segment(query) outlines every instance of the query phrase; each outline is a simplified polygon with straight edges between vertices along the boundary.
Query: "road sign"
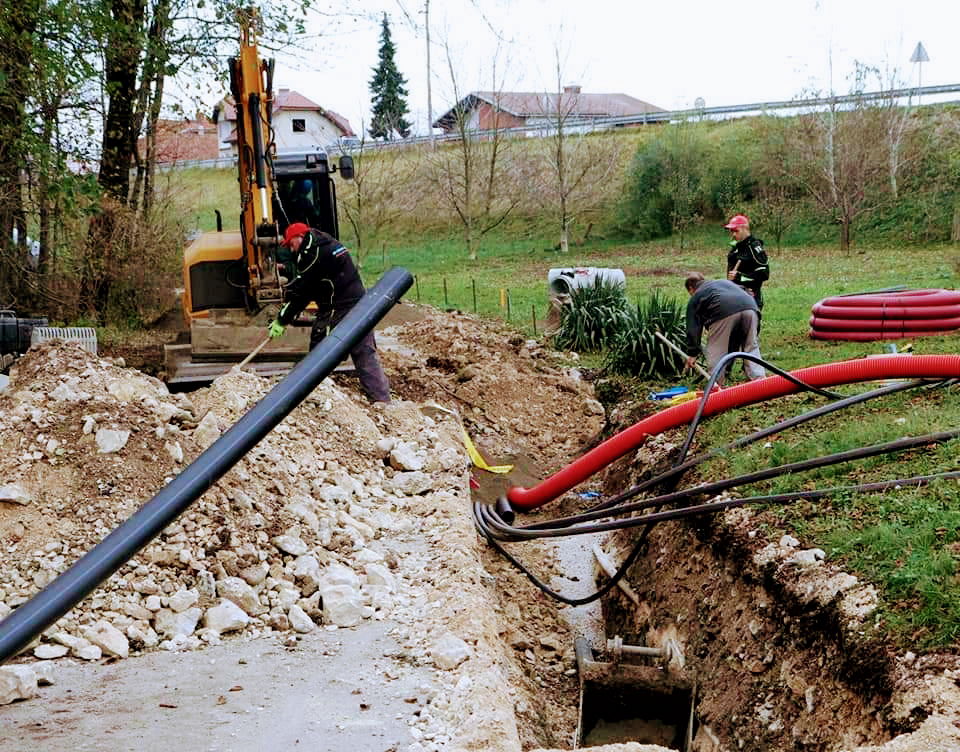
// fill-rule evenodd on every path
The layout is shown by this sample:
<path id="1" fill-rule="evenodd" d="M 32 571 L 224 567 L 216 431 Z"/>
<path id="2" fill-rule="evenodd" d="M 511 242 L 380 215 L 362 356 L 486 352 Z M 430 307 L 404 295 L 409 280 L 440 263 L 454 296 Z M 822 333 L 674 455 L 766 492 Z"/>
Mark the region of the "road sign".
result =
<path id="1" fill-rule="evenodd" d="M 917 63 L 929 62 L 929 57 L 921 41 L 918 43 L 910 59 L 910 62 Z"/>

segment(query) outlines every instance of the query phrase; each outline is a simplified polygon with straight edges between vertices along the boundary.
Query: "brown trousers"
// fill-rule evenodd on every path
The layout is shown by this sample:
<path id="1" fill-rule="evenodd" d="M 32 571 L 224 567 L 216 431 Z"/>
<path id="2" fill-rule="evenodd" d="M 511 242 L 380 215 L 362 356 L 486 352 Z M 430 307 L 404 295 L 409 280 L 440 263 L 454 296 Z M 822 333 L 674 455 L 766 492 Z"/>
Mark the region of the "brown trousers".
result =
<path id="1" fill-rule="evenodd" d="M 755 310 L 745 310 L 723 318 L 711 324 L 708 330 L 706 350 L 708 369 L 712 372 L 717 363 L 728 353 L 742 351 L 760 357 L 758 334 L 759 317 Z M 744 361 L 745 372 L 750 379 L 764 378 L 766 372 L 761 366 L 749 361 Z M 717 382 L 721 383 L 727 374 L 725 372 Z"/>

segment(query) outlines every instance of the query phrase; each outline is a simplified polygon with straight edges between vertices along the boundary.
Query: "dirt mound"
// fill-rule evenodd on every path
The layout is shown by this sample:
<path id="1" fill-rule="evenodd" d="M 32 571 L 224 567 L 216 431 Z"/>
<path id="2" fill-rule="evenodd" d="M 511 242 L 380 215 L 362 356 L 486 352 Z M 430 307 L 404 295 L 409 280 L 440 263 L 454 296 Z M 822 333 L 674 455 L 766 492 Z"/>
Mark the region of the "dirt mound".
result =
<path id="1" fill-rule="evenodd" d="M 594 396 L 592 387 L 576 369 L 558 366 L 556 355 L 537 340 L 523 338 L 514 330 L 461 313 L 427 313 L 422 320 L 386 329 L 384 333 L 398 345 L 381 347 L 394 392 L 413 401 L 435 400 L 456 405 L 467 427 L 482 446 L 498 457 L 524 455 L 533 456 L 543 472 L 552 473 L 561 467 L 598 433 L 604 422 L 604 409 Z"/>

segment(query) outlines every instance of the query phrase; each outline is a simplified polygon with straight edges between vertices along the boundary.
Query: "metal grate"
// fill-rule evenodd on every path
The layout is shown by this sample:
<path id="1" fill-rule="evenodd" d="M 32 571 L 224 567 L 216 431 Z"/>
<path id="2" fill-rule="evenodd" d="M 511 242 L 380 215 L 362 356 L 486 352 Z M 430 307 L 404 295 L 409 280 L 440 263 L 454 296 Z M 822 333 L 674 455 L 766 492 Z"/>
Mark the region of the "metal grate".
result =
<path id="1" fill-rule="evenodd" d="M 94 328 L 80 327 L 33 327 L 31 335 L 31 346 L 44 342 L 55 340 L 60 340 L 78 343 L 84 349 L 93 355 L 97 355 L 97 345 L 96 332 Z"/>

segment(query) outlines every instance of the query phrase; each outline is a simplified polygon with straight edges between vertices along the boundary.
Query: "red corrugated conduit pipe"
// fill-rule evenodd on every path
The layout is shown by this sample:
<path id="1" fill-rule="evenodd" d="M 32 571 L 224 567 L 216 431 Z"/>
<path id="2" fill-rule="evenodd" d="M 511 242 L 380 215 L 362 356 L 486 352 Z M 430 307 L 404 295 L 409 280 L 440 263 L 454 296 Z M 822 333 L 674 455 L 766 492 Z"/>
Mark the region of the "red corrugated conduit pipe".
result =
<path id="1" fill-rule="evenodd" d="M 699 401 L 694 400 L 666 409 L 648 417 L 607 440 L 572 463 L 532 488 L 512 487 L 505 497 L 515 511 L 528 511 L 537 508 L 565 493 L 626 453 L 639 447 L 647 437 L 689 423 L 697 412 Z M 960 355 L 939 355 L 907 356 L 889 355 L 820 365 L 794 371 L 792 375 L 809 386 L 820 388 L 881 379 L 942 379 L 960 378 Z M 766 378 L 712 392 L 704 408 L 703 417 L 800 391 L 802 387 L 780 376 Z"/>

